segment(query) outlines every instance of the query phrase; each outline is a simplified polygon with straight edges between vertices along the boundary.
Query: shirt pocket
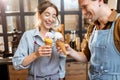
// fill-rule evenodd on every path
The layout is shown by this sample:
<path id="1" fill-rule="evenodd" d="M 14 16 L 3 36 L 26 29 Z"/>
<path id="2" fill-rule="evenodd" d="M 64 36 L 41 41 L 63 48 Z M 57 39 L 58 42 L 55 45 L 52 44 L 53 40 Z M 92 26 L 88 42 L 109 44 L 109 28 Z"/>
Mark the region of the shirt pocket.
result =
<path id="1" fill-rule="evenodd" d="M 98 45 L 100 46 L 96 46 L 92 49 L 94 49 L 93 54 L 93 58 L 95 62 L 100 64 L 100 63 L 104 62 L 107 56 L 106 52 L 107 54 L 106 50 L 106 46 L 104 45 Z"/>

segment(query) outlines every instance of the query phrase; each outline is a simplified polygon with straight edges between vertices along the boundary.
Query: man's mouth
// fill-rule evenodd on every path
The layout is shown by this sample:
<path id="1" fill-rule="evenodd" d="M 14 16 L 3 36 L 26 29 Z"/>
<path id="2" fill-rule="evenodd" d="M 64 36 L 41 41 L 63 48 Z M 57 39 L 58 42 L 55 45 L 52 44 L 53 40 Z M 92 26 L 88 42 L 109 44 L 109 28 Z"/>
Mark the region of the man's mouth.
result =
<path id="1" fill-rule="evenodd" d="M 87 14 L 88 15 L 86 15 L 88 19 L 92 19 L 92 15 L 89 11 Z"/>

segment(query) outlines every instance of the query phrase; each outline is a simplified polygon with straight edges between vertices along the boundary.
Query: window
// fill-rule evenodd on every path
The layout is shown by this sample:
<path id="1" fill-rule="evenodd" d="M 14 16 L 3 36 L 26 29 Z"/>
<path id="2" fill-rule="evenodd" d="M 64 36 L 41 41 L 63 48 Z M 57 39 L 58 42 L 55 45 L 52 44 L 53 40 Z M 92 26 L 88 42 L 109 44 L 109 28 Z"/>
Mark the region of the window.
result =
<path id="1" fill-rule="evenodd" d="M 33 19 L 35 11 L 35 9 L 37 6 L 39 2 L 44 1 L 42 0 L 0 0 L 0 41 L 0 50 L 2 51 L 6 51 L 9 55 L 9 51 L 11 51 L 10 47 L 11 45 L 12 38 L 12 34 L 14 31 L 14 29 L 17 29 L 18 33 L 17 35 L 20 36 L 24 33 L 24 31 L 34 28 Z M 82 25 L 83 23 L 82 18 L 82 14 L 79 8 L 78 4 L 78 0 L 68 0 L 70 1 L 64 0 L 49 0 L 52 2 L 58 7 L 59 13 L 59 17 L 60 23 L 65 25 L 65 34 L 70 33 L 71 30 L 76 30 L 77 33 L 81 40 L 79 41 L 82 41 L 82 35 L 86 32 L 86 28 L 83 28 Z M 120 10 L 118 2 L 119 3 L 120 3 L 119 0 L 116 1 L 118 1 L 117 5 L 118 3 L 117 8 L 119 12 Z"/>

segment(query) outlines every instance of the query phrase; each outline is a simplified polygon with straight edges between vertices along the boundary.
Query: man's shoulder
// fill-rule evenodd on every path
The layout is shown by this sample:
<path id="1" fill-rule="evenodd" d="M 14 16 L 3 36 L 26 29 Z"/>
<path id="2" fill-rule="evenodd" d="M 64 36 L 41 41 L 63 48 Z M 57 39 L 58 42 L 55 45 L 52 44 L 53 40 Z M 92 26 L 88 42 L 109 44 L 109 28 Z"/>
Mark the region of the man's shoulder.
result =
<path id="1" fill-rule="evenodd" d="M 93 25 L 89 25 L 88 28 L 87 33 L 92 33 L 93 29 L 94 29 L 95 25 L 91 24 Z"/>

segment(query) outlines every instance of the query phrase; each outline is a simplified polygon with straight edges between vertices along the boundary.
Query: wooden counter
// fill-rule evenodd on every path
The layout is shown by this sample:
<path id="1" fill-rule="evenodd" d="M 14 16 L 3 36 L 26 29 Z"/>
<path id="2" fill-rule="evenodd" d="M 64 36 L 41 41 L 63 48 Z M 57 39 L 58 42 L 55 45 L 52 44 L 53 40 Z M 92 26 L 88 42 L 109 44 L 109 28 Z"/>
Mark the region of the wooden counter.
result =
<path id="1" fill-rule="evenodd" d="M 65 80 L 74 80 L 72 79 L 77 80 L 81 80 L 79 79 L 84 80 L 88 80 L 88 73 L 87 75 L 88 68 L 88 64 L 86 63 L 77 62 L 76 60 L 70 57 L 68 57 L 66 63 L 67 61 L 66 66 L 66 75 Z M 27 68 L 26 70 L 18 70 L 20 71 L 15 70 L 12 64 L 12 59 L 11 58 L 7 58 L 1 59 L 0 57 L 0 69 L 1 67 L 0 71 L 0 75 L 3 75 L 1 76 L 0 77 L 0 79 L 3 80 L 26 80 L 28 72 Z"/>

